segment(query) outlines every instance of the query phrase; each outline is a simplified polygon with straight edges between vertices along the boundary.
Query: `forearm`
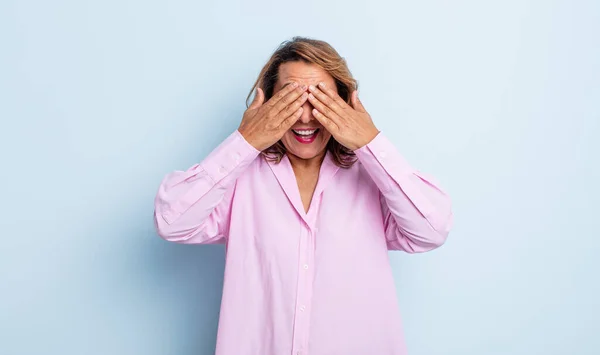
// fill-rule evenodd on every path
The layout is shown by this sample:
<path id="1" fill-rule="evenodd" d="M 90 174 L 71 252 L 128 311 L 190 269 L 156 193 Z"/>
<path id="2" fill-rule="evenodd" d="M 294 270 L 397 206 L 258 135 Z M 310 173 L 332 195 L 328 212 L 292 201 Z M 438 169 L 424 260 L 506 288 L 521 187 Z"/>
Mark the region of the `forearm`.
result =
<path id="1" fill-rule="evenodd" d="M 214 230 L 203 232 L 207 236 L 223 233 L 222 227 L 226 221 L 227 215 L 220 215 L 215 209 L 228 197 L 227 193 L 234 185 L 236 180 L 254 159 L 258 156 L 259 152 L 246 142 L 239 132 L 235 131 L 228 137 L 201 162 L 184 171 L 176 171 L 167 175 L 160 184 L 155 200 L 155 220 L 158 233 L 167 240 L 178 241 L 188 240 L 201 232 L 207 227 L 205 222 L 210 223 Z"/>
<path id="2" fill-rule="evenodd" d="M 358 158 L 381 192 L 383 209 L 386 226 L 386 233 L 391 249 L 403 249 L 409 251 L 424 251 L 432 249 L 440 245 L 445 241 L 452 224 L 451 202 L 449 196 L 430 178 L 412 168 L 387 138 L 380 134 L 368 144 L 355 152 Z"/>

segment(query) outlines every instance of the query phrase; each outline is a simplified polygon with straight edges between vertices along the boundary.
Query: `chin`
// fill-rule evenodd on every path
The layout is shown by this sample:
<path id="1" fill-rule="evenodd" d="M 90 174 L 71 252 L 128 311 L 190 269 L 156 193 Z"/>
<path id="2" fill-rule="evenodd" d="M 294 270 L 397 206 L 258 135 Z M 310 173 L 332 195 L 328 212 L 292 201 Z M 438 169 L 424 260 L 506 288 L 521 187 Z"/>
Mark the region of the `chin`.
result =
<path id="1" fill-rule="evenodd" d="M 287 149 L 287 152 L 301 159 L 309 160 L 321 155 L 325 150 L 325 146 L 323 149 L 319 150 L 297 149 Z"/>
<path id="2" fill-rule="evenodd" d="M 320 156 L 326 152 L 327 144 L 331 136 L 328 132 L 321 132 L 326 133 L 321 136 L 317 137 L 314 141 L 309 144 L 302 143 L 297 140 L 292 132 L 289 132 L 283 137 L 282 142 L 285 147 L 287 152 L 301 159 L 309 160 L 314 158 Z"/>

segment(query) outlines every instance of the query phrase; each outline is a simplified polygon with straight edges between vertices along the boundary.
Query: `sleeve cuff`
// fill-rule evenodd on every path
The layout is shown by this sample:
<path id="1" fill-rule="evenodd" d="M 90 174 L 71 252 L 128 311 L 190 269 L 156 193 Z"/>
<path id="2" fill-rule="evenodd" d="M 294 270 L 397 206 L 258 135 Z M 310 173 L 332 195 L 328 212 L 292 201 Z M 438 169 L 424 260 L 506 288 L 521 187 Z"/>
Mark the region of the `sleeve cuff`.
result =
<path id="1" fill-rule="evenodd" d="M 257 150 L 247 142 L 237 129 L 229 136 L 216 148 L 208 156 L 201 164 L 202 168 L 215 184 L 219 183 L 223 186 L 223 180 L 227 178 L 231 173 L 238 169 L 243 169 L 253 161 L 261 152 Z"/>
<path id="2" fill-rule="evenodd" d="M 420 191 L 414 180 L 421 179 L 418 173 L 406 160 L 400 153 L 389 139 L 380 132 L 371 142 L 355 151 L 357 158 L 371 177 L 384 196 L 389 197 L 402 190 L 404 193 L 424 216 L 429 216 L 432 210 L 432 206 Z"/>
<path id="3" fill-rule="evenodd" d="M 355 153 L 358 159 L 365 167 L 370 172 L 374 172 L 378 171 L 383 174 L 387 175 L 386 171 L 391 172 L 396 176 L 409 176 L 416 172 L 398 151 L 392 142 L 381 132 L 372 140 L 366 145 L 356 150 Z M 383 186 L 379 186 L 383 191 L 387 191 L 393 187 L 394 183 L 392 179 L 376 179 L 381 183 L 387 182 Z"/>

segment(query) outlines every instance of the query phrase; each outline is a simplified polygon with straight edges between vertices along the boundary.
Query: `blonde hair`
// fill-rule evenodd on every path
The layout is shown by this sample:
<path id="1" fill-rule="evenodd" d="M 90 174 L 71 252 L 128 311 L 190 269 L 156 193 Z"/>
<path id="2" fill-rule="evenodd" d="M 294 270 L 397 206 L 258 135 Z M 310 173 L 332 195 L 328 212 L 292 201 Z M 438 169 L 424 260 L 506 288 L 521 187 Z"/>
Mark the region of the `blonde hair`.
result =
<path id="1" fill-rule="evenodd" d="M 345 101 L 350 104 L 351 93 L 358 88 L 358 83 L 353 77 L 345 61 L 332 46 L 323 41 L 301 37 L 293 37 L 292 39 L 282 42 L 262 69 L 247 97 L 246 102 L 247 107 L 253 92 L 257 87 L 261 88 L 265 95 L 265 101 L 272 97 L 275 85 L 278 79 L 280 65 L 287 62 L 301 61 L 319 66 L 329 73 L 335 81 L 339 96 Z M 332 153 L 335 164 L 343 168 L 349 168 L 357 161 L 354 153 L 331 137 L 327 145 L 326 149 Z M 279 163 L 286 153 L 286 149 L 281 140 L 262 152 L 266 159 Z"/>

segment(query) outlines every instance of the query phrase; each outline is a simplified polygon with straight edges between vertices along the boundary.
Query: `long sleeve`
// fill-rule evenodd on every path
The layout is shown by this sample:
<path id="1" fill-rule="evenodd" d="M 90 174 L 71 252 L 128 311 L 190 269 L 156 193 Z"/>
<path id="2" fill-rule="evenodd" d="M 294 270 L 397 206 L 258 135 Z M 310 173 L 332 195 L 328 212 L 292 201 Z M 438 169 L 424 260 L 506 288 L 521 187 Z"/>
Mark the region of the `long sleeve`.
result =
<path id="1" fill-rule="evenodd" d="M 379 189 L 383 220 L 388 249 L 393 250 L 401 250 L 411 253 L 425 252 L 437 248 L 445 242 L 453 222 L 450 197 L 430 178 L 412 168 L 394 146 L 383 134 L 379 133 L 371 142 L 355 151 L 357 157 Z"/>
<path id="2" fill-rule="evenodd" d="M 235 183 L 238 178 L 260 153 L 244 139 L 237 129 L 216 148 L 200 163 L 196 164 L 185 171 L 176 171 L 169 174 L 162 181 L 155 199 L 154 221 L 158 234 L 164 239 L 173 242 L 191 244 L 204 244 L 223 243 L 228 234 L 231 202 L 235 193 Z"/>

